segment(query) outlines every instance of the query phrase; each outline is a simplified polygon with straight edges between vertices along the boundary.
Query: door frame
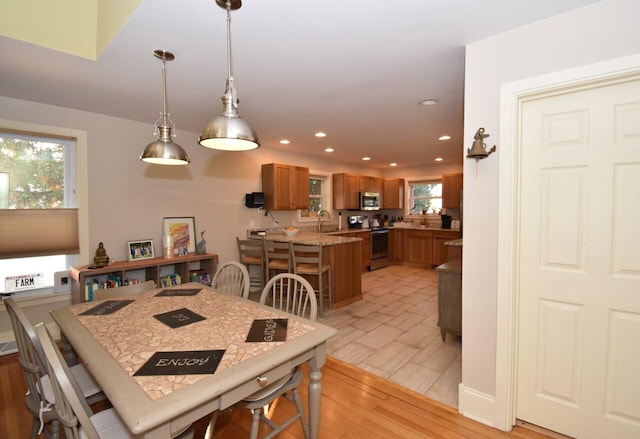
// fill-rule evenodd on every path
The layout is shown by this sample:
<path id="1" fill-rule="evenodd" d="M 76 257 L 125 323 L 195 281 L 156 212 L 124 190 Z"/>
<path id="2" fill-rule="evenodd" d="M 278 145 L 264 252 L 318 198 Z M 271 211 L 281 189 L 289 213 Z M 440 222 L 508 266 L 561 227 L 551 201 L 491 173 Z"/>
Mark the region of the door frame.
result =
<path id="1" fill-rule="evenodd" d="M 640 77 L 640 55 L 634 55 L 504 84 L 500 87 L 500 152 L 499 156 L 498 223 L 497 292 L 496 376 L 494 427 L 510 432 L 516 421 L 517 364 L 518 304 L 520 294 L 518 274 L 520 270 L 519 252 L 520 220 L 520 194 L 521 145 L 519 138 L 521 131 L 521 110 L 524 102 L 564 93 L 599 87 Z"/>

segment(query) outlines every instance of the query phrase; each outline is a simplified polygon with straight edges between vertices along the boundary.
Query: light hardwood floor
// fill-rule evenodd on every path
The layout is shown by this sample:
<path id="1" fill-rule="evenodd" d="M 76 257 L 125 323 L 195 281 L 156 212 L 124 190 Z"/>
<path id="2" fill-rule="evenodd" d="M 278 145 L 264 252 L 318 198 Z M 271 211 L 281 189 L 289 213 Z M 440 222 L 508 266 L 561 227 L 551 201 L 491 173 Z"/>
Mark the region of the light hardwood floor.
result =
<path id="1" fill-rule="evenodd" d="M 410 391 L 405 388 L 330 357 L 323 369 L 320 439 L 422 439 L 426 438 L 467 439 L 542 439 L 548 436 L 516 426 L 511 433 L 502 432 L 459 415 L 455 409 Z M 0 357 L 0 438 L 15 439 L 29 438 L 32 419 L 24 405 L 24 392 L 26 388 L 15 354 Z M 245 439 L 249 437 L 250 417 L 248 410 L 241 406 L 237 406 L 219 415 L 213 439 Z M 303 433 L 297 422 L 280 434 L 278 439 L 303 439 Z M 276 411 L 276 420 L 293 412 L 292 404 L 287 401 L 281 401 Z M 195 438 L 202 438 L 208 421 L 207 416 L 195 424 Z M 300 393 L 306 408 L 306 379 Z M 262 428 L 260 437 L 264 436 L 266 429 Z M 309 371 L 304 366 L 305 376 Z"/>
<path id="2" fill-rule="evenodd" d="M 364 273 L 362 277 L 363 300 L 339 309 L 327 312 L 320 321 L 339 330 L 338 334 L 328 342 L 329 355 L 433 399 L 453 407 L 458 407 L 458 385 L 461 380 L 461 358 L 462 342 L 460 337 L 448 334 L 443 343 L 437 323 L 437 272 L 432 269 L 392 265 L 382 269 Z"/>

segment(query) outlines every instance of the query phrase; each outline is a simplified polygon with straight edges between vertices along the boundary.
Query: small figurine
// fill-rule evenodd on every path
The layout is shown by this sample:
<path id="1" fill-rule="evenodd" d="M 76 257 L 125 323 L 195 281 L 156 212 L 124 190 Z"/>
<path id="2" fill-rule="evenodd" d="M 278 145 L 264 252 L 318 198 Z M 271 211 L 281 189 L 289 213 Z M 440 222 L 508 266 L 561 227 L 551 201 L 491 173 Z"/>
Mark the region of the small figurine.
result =
<path id="1" fill-rule="evenodd" d="M 204 238 L 204 233 L 207 231 L 202 231 L 201 234 L 201 241 L 196 244 L 196 254 L 201 255 L 206 253 L 206 241 Z"/>
<path id="2" fill-rule="evenodd" d="M 102 242 L 100 242 L 98 247 L 95 253 L 94 262 L 95 266 L 102 267 L 108 265 L 110 259 L 108 255 L 107 254 Z"/>

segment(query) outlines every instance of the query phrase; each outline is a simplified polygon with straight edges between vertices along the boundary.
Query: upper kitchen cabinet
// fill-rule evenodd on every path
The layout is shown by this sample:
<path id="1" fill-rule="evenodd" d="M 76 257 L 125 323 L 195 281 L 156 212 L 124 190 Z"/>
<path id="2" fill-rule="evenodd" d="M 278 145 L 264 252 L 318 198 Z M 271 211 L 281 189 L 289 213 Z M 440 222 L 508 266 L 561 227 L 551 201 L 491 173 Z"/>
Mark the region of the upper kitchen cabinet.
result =
<path id="1" fill-rule="evenodd" d="M 404 179 L 396 178 L 384 178 L 383 183 L 383 188 L 382 207 L 386 209 L 403 209 L 404 191 Z"/>
<path id="2" fill-rule="evenodd" d="M 442 174 L 442 208 L 460 208 L 461 198 L 461 192 L 463 188 L 463 176 L 462 172 L 457 174 Z"/>
<path id="3" fill-rule="evenodd" d="M 332 178 L 333 188 L 333 208 L 337 210 L 342 209 L 359 209 L 359 176 L 355 174 L 339 173 L 341 174 L 333 174 Z"/>
<path id="4" fill-rule="evenodd" d="M 269 210 L 286 210 L 307 209 L 309 206 L 309 169 L 304 167 L 272 163 L 272 164 L 262 164 L 262 187 L 265 197 L 265 208 Z"/>
<path id="5" fill-rule="evenodd" d="M 374 177 L 358 175 L 358 180 L 359 192 L 368 192 L 383 193 L 383 179 L 379 177 Z"/>

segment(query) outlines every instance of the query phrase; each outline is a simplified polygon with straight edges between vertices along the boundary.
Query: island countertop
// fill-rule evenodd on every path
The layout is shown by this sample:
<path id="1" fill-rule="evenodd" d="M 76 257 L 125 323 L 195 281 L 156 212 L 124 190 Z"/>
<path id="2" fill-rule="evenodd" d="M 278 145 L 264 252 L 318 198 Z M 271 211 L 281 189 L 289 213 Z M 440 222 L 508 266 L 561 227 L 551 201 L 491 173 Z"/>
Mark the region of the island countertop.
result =
<path id="1" fill-rule="evenodd" d="M 292 242 L 296 244 L 310 245 L 331 246 L 339 245 L 362 241 L 361 238 L 330 235 L 326 233 L 308 232 L 300 232 L 293 236 L 287 236 L 282 233 L 265 235 L 261 239 L 279 242 Z"/>

